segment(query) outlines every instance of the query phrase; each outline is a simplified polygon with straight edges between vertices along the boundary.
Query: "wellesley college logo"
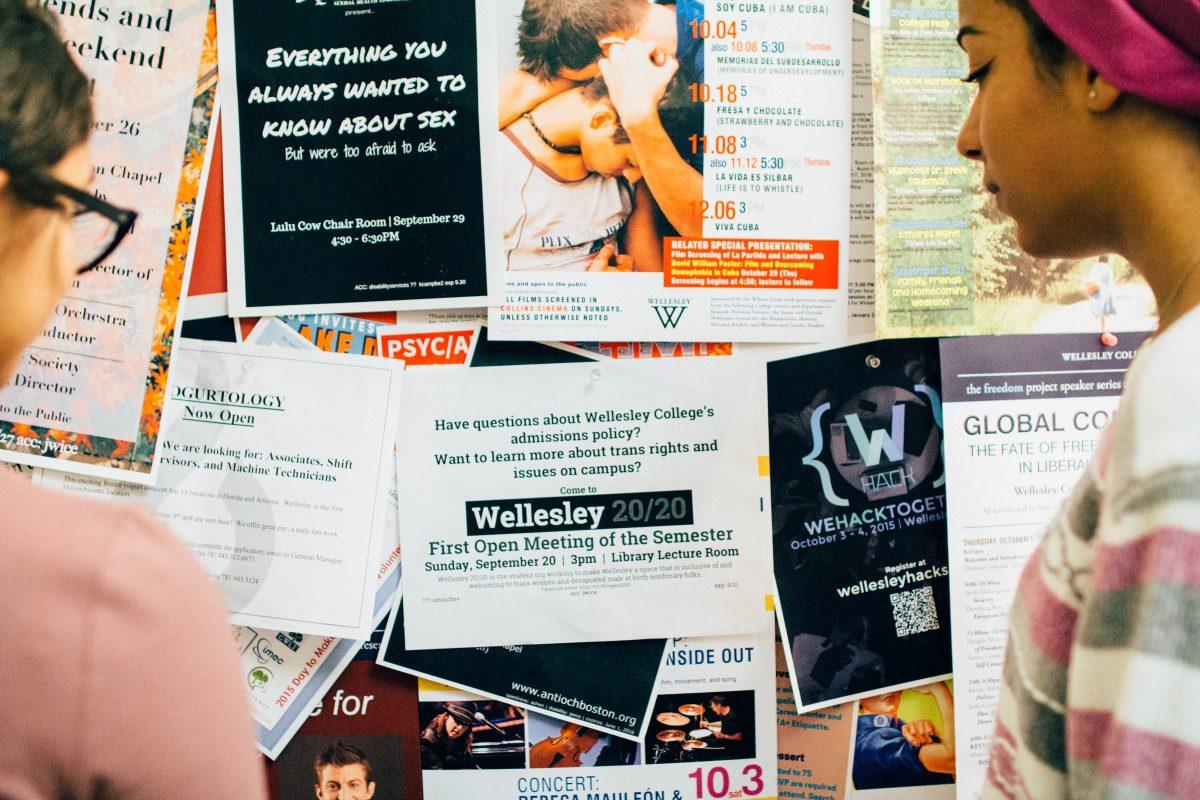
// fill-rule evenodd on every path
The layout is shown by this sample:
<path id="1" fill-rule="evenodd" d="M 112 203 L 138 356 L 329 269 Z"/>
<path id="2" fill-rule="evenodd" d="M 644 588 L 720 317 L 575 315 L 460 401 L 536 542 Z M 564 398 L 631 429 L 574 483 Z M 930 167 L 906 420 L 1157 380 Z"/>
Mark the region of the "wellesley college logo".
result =
<path id="1" fill-rule="evenodd" d="M 649 302 L 656 314 L 663 329 L 672 329 L 676 328 L 691 301 L 684 299 L 650 298 Z"/>

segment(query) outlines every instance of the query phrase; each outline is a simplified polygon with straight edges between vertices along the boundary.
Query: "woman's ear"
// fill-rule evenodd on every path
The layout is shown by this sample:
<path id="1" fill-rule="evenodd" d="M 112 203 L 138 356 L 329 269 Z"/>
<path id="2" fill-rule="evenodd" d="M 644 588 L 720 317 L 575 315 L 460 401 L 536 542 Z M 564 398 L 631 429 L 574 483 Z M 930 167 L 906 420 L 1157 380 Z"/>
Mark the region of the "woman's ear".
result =
<path id="1" fill-rule="evenodd" d="M 0 193 L 4 192 L 9 182 L 9 174 L 7 170 L 0 168 Z"/>

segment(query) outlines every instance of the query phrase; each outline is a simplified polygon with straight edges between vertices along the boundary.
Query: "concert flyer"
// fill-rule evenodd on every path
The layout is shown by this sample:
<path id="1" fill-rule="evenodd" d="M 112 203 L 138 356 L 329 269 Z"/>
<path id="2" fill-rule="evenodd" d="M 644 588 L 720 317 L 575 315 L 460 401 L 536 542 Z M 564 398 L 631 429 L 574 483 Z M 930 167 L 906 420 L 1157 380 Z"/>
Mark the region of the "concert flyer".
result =
<path id="1" fill-rule="evenodd" d="M 222 91 L 227 141 L 224 149 L 226 221 L 231 311 L 240 315 L 480 306 L 498 297 L 498 279 L 489 279 L 490 267 L 498 267 L 498 241 L 489 235 L 496 212 L 491 121 L 495 116 L 491 8 L 484 0 L 447 0 L 300 2 L 291 0 L 218 0 Z"/>
<path id="2" fill-rule="evenodd" d="M 553 797 L 664 800 L 671 798 L 777 798 L 773 631 L 770 616 L 759 608 L 760 633 L 734 637 L 675 639 L 669 643 L 648 733 L 640 743 L 591 728 L 422 681 L 419 688 L 424 791 L 426 797 L 485 797 L 500 800 Z"/>
<path id="3" fill-rule="evenodd" d="M 377 662 L 381 665 L 511 703 L 563 720 L 580 723 L 618 736 L 635 739 L 642 737 L 649 722 L 648 710 L 655 689 L 666 643 L 663 639 L 551 645 L 510 645 L 495 647 L 427 650 L 406 650 L 403 625 L 390 622 L 401 619 L 402 601 L 390 619 Z"/>
<path id="4" fill-rule="evenodd" d="M 564 34 L 550 43 L 522 40 L 517 30 L 542 27 L 538 9 L 516 0 L 494 2 L 499 94 L 497 128 L 487 134 L 495 144 L 500 178 L 500 219 L 493 231 L 503 268 L 503 301 L 488 311 L 493 339 L 719 342 L 836 341 L 854 331 L 848 312 L 853 280 L 849 260 L 853 52 L 849 9 L 839 4 L 721 3 L 686 0 L 672 4 L 644 4 L 608 34 Z M 646 70 L 653 52 L 664 57 L 661 68 Z"/>
<path id="5" fill-rule="evenodd" d="M 908 686 L 947 676 L 951 670 L 945 483 L 938 343 L 931 339 L 874 342 L 770 362 L 767 366 L 775 577 L 781 630 L 801 710 L 810 710 L 898 687 Z"/>
<path id="6" fill-rule="evenodd" d="M 155 487 L 136 487 L 113 481 L 45 472 L 43 483 L 73 493 L 142 502 L 188 544 L 219 585 L 235 624 L 320 635 L 365 638 L 374 627 L 375 563 L 388 512 L 400 371 L 383 359 L 183 340 L 177 347 L 171 401 L 166 407 L 159 481 Z M 312 387 L 338 386 L 336 396 Z"/>
<path id="7" fill-rule="evenodd" d="M 417 800 L 422 797 L 416 679 L 376 667 L 373 662 L 379 646 L 379 631 L 367 642 L 347 642 L 352 657 L 342 673 L 305 718 L 294 739 L 267 768 L 269 793 L 272 800 L 297 800 L 315 797 L 399 798 Z"/>
<path id="8" fill-rule="evenodd" d="M 165 396 L 178 324 L 194 215 L 215 92 L 216 58 L 209 0 L 100 0 L 89 3 L 52 4 L 68 49 L 92 83 L 96 121 L 88 144 L 94 165 L 93 191 L 100 199 L 139 212 L 134 229 L 104 263 L 76 280 L 59 303 L 46 327 L 22 357 L 11 384 L 0 391 L 0 460 L 144 484 L 153 480 Z"/>
<path id="9" fill-rule="evenodd" d="M 1115 349 L 1102 346 L 1094 334 L 1027 335 L 947 340 L 940 345 L 944 387 L 951 603 L 956 694 L 961 712 L 956 730 L 960 798 L 975 800 L 983 790 L 1001 685 L 1010 613 L 1022 569 L 1042 539 L 1048 525 L 1086 469 L 1118 405 L 1126 370 L 1146 336 L 1126 332 Z"/>
<path id="10" fill-rule="evenodd" d="M 984 186 L 982 162 L 965 159 L 956 150 L 956 138 L 979 88 L 963 81 L 968 74 L 966 54 L 956 44 L 959 10 L 957 0 L 875 0 L 870 5 L 874 109 L 876 325 L 880 338 L 1101 331 L 1102 325 L 1116 331 L 1147 331 L 1157 327 L 1156 307 L 1151 290 L 1123 258 L 1103 256 L 1086 260 L 1036 259 L 1020 249 L 1014 226 Z"/>
<path id="11" fill-rule="evenodd" d="M 727 359 L 667 359 L 656 361 L 616 361 L 460 370 L 408 371 L 402 396 L 398 480 L 402 488 L 400 511 L 407 647 L 420 649 L 584 642 L 740 633 L 752 629 L 770 583 L 765 479 L 760 475 L 764 417 L 747 411 L 739 387 L 759 385 L 757 366 Z M 703 614 L 680 598 L 704 598 Z"/>

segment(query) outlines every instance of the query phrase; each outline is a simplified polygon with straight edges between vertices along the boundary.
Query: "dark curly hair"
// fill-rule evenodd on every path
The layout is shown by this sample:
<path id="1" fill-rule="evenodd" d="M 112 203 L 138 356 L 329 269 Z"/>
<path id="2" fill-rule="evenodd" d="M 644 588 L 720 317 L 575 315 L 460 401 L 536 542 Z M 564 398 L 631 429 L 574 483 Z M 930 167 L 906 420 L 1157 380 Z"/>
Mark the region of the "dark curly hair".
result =
<path id="1" fill-rule="evenodd" d="M 54 17 L 30 0 L 0 0 L 0 168 L 10 172 L 10 189 L 19 200 L 34 205 L 53 205 L 56 200 L 22 177 L 33 176 L 56 165 L 70 150 L 86 141 L 93 124 L 89 82 L 65 49 Z"/>
<path id="2" fill-rule="evenodd" d="M 562 68 L 578 70 L 588 66 L 602 55 L 599 38 L 619 30 L 631 30 L 639 26 L 646 12 L 647 0 L 526 0 L 522 10 L 518 33 L 518 46 L 522 68 L 545 81 L 554 78 Z"/>

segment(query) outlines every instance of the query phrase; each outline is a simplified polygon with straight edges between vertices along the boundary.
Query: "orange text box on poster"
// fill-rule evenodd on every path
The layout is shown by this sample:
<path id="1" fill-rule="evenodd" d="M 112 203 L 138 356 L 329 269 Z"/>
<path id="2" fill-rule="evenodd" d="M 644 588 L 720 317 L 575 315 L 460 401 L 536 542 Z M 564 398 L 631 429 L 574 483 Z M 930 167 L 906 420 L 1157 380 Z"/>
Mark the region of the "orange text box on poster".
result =
<path id="1" fill-rule="evenodd" d="M 669 237 L 664 240 L 664 287 L 686 288 L 737 289 L 838 289 L 839 242 L 835 240 L 713 239 Z"/>

